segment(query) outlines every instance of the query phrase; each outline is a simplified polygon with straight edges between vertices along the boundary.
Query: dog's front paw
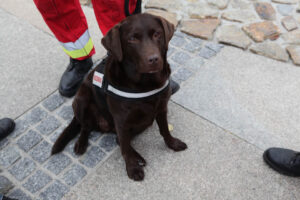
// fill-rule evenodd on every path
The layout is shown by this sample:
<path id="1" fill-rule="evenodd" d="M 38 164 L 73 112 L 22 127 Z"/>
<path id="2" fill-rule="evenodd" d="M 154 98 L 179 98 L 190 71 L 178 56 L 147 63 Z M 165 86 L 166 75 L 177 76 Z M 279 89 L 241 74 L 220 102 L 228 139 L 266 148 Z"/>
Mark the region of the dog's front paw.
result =
<path id="1" fill-rule="evenodd" d="M 168 147 L 173 150 L 176 151 L 182 151 L 186 149 L 187 149 L 187 145 L 183 142 L 180 140 L 176 138 L 173 138 L 167 141 L 165 141 Z"/>
<path id="2" fill-rule="evenodd" d="M 77 155 L 81 155 L 85 153 L 87 149 L 88 145 L 88 142 L 83 142 L 79 140 L 75 143 L 74 150 L 75 154 Z"/>
<path id="3" fill-rule="evenodd" d="M 129 178 L 134 180 L 135 181 L 142 181 L 144 178 L 144 172 L 143 167 L 139 165 L 134 165 L 136 166 L 128 166 L 126 167 L 127 173 Z"/>

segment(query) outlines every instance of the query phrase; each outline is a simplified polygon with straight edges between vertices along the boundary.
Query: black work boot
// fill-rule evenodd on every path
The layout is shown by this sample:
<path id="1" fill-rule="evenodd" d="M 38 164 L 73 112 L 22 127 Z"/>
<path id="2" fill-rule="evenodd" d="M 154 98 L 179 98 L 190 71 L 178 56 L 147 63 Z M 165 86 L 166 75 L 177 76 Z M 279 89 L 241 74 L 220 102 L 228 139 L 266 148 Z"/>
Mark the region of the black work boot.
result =
<path id="1" fill-rule="evenodd" d="M 4 118 L 0 120 L 0 141 L 6 137 L 14 130 L 15 124 L 13 120 L 8 118 Z"/>
<path id="2" fill-rule="evenodd" d="M 83 80 L 85 75 L 89 71 L 93 64 L 92 58 L 88 58 L 84 60 L 76 60 L 71 58 L 68 66 L 66 70 L 63 74 L 60 81 L 59 86 L 59 91 L 61 95 L 66 97 L 70 97 L 74 96 Z"/>
<path id="3" fill-rule="evenodd" d="M 263 157 L 266 163 L 273 169 L 280 173 L 288 176 L 299 177 L 300 175 L 300 152 L 296 152 L 292 150 L 280 148 L 272 148 L 268 149 L 264 152 Z"/>
<path id="4" fill-rule="evenodd" d="M 180 85 L 176 82 L 174 80 L 170 79 L 170 83 L 171 91 L 172 91 L 171 94 L 173 95 L 174 94 L 180 89 Z"/>

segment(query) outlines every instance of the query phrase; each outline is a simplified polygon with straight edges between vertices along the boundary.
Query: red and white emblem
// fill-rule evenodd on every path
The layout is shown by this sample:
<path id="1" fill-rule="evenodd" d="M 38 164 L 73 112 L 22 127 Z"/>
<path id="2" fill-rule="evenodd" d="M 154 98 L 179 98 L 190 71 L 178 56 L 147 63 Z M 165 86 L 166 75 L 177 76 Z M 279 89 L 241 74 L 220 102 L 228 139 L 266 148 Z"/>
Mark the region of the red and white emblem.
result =
<path id="1" fill-rule="evenodd" d="M 102 87 L 103 77 L 104 75 L 96 71 L 94 73 L 93 80 L 93 84 L 101 88 Z"/>

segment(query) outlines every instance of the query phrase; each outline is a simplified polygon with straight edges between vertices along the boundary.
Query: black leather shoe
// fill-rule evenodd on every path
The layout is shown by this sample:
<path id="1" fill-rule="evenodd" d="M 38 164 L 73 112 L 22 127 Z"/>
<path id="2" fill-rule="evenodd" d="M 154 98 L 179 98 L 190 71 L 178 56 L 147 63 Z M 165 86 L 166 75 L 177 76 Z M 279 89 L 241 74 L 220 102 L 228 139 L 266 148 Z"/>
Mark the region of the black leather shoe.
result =
<path id="1" fill-rule="evenodd" d="M 14 199 L 1 195 L 0 193 L 0 200 L 16 200 L 18 199 Z"/>
<path id="2" fill-rule="evenodd" d="M 81 61 L 77 60 L 71 58 L 68 66 L 66 70 L 63 74 L 59 84 L 59 91 L 61 95 L 66 97 L 70 97 L 74 96 L 83 80 L 85 75 L 89 71 L 93 64 L 92 59 L 93 58 L 88 58 L 84 60 Z"/>
<path id="3" fill-rule="evenodd" d="M 4 139 L 7 136 L 14 130 L 15 124 L 13 120 L 8 118 L 3 118 L 5 119 L 1 119 L 0 122 L 0 140 Z"/>
<path id="4" fill-rule="evenodd" d="M 171 94 L 173 95 L 174 94 L 180 89 L 180 85 L 176 82 L 174 80 L 170 79 L 170 83 L 171 91 L 172 91 Z"/>
<path id="5" fill-rule="evenodd" d="M 271 148 L 269 149 L 268 149 L 264 152 L 263 157 L 265 161 L 269 166 L 275 170 L 280 173 L 288 176 L 299 177 L 300 175 L 300 152 L 296 152 L 292 150 L 280 148 Z"/>

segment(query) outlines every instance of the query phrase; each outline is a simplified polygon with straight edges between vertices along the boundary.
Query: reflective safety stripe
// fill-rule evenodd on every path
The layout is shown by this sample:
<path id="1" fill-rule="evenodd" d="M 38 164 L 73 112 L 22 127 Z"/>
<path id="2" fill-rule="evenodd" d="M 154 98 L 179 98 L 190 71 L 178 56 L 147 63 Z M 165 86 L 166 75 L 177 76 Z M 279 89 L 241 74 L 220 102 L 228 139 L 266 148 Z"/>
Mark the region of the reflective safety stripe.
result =
<path id="1" fill-rule="evenodd" d="M 88 56 L 91 51 L 92 51 L 93 47 L 93 43 L 90 37 L 89 32 L 87 29 L 80 37 L 79 39 L 74 42 L 70 42 L 64 43 L 60 42 L 63 47 L 63 49 L 70 57 L 74 58 L 78 58 L 86 56 Z"/>
<path id="2" fill-rule="evenodd" d="M 119 96 L 127 98 L 134 98 L 132 99 L 143 98 L 148 97 L 158 93 L 164 89 L 169 85 L 169 80 L 167 80 L 164 85 L 164 86 L 160 87 L 162 88 L 154 89 L 154 90 L 142 93 L 131 93 L 122 91 L 117 89 L 110 85 L 108 85 L 108 91 L 109 91 Z"/>
<path id="3" fill-rule="evenodd" d="M 69 51 L 63 47 L 63 49 L 70 57 L 75 59 L 78 58 L 86 56 L 88 56 L 91 51 L 92 51 L 93 47 L 93 43 L 91 38 L 90 38 L 84 47 L 81 49 L 70 51 Z"/>

